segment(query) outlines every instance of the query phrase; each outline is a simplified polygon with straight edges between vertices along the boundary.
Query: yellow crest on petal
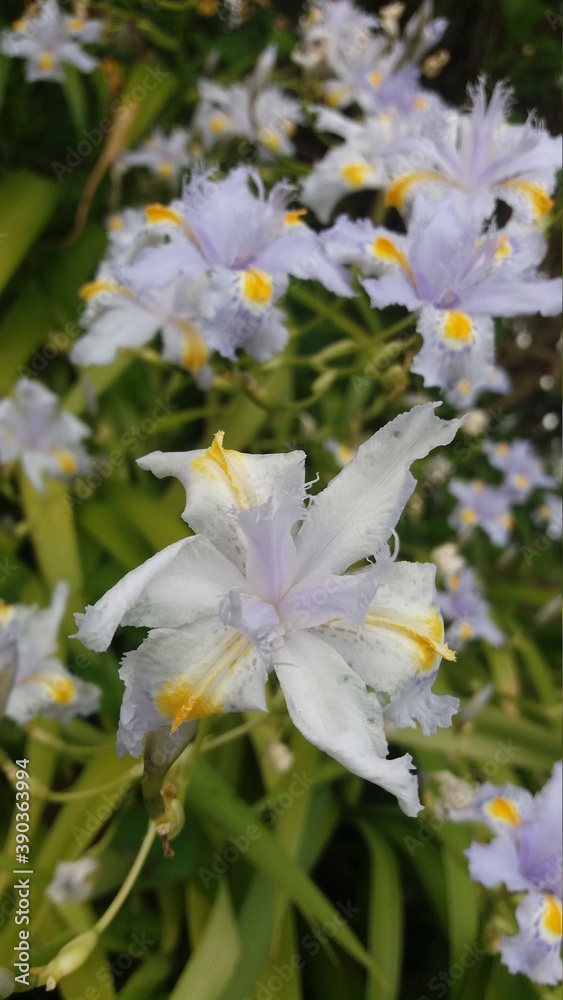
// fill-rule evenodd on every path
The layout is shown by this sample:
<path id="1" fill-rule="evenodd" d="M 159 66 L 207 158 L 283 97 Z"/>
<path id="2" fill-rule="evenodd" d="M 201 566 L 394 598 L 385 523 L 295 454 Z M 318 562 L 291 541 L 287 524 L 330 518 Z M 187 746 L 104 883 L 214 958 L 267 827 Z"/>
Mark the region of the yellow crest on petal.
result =
<path id="1" fill-rule="evenodd" d="M 521 825 L 522 821 L 520 810 L 517 804 L 512 800 L 502 796 L 497 796 L 491 802 L 487 804 L 486 808 L 490 815 L 509 826 L 513 827 Z"/>

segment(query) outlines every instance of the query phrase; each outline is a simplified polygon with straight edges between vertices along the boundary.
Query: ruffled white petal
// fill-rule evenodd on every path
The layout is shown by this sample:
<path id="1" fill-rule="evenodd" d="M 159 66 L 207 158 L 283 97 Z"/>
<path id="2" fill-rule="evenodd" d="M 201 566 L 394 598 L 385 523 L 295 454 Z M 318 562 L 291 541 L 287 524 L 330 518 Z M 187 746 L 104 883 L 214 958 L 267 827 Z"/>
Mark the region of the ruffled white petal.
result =
<path id="1" fill-rule="evenodd" d="M 403 810 L 409 815 L 416 815 L 420 809 L 416 778 L 411 772 L 411 755 L 392 760 L 386 759 L 387 745 L 383 730 L 382 710 L 375 694 L 368 692 L 365 685 L 331 646 L 313 634 L 303 631 L 296 634 L 276 656 L 275 670 L 284 692 L 289 713 L 294 723 L 309 741 L 339 761 L 353 772 L 395 794 Z"/>

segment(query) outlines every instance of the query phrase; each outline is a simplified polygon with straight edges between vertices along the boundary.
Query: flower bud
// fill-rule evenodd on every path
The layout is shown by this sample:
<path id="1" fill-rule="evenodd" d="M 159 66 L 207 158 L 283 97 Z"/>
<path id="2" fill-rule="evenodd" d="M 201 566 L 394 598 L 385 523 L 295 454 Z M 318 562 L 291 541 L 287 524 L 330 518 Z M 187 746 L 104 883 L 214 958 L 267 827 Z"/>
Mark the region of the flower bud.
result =
<path id="1" fill-rule="evenodd" d="M 75 938 L 62 947 L 58 953 L 43 969 L 39 977 L 39 985 L 45 985 L 46 991 L 53 991 L 61 979 L 75 971 L 82 966 L 96 946 L 98 941 L 98 933 L 92 929 Z"/>

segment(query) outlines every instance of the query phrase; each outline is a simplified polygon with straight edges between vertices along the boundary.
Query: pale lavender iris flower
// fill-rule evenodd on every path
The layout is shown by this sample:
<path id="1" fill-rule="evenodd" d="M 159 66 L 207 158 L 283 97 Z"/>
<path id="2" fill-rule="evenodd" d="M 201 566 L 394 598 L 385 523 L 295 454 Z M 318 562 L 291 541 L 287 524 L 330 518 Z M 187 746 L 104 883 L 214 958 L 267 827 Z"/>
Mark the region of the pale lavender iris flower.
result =
<path id="1" fill-rule="evenodd" d="M 90 73 L 99 62 L 84 51 L 78 42 L 93 42 L 98 40 L 101 30 L 101 21 L 84 21 L 79 18 L 66 16 L 60 11 L 56 0 L 43 0 L 34 16 L 25 16 L 13 23 L 12 30 L 4 31 L 0 38 L 0 51 L 10 57 L 26 59 L 25 74 L 28 82 L 43 80 L 62 81 L 64 77 L 64 65 L 72 65 L 84 73 Z"/>
<path id="2" fill-rule="evenodd" d="M 556 480 L 544 471 L 542 463 L 535 453 L 530 442 L 519 438 L 511 443 L 503 442 L 485 442 L 484 449 L 492 466 L 504 473 L 505 478 L 504 485 L 505 490 L 511 497 L 513 504 L 519 504 L 525 502 L 536 487 L 548 488 L 557 486 Z"/>
<path id="3" fill-rule="evenodd" d="M 454 510 L 449 520 L 449 524 L 458 530 L 462 537 L 471 535 L 476 528 L 481 527 L 496 547 L 504 547 L 507 543 L 514 524 L 511 511 L 513 500 L 503 487 L 491 486 L 480 480 L 464 481 L 453 478 L 448 486 L 449 491 L 458 501 L 458 505 Z"/>
<path id="4" fill-rule="evenodd" d="M 461 572 L 450 575 L 446 580 L 447 592 L 438 592 L 438 600 L 442 613 L 451 623 L 446 632 L 447 640 L 455 649 L 459 649 L 469 641 L 478 638 L 484 639 L 494 646 L 501 646 L 504 640 L 504 635 L 491 619 L 489 605 L 483 595 L 482 588 L 473 570 L 465 567 Z"/>

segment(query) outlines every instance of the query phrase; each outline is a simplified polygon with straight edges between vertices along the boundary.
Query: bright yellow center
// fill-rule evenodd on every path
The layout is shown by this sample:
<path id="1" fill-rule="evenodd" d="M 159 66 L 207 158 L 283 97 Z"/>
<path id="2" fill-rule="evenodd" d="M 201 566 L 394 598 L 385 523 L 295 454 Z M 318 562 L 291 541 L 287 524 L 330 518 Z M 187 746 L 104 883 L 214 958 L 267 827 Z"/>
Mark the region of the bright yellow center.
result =
<path id="1" fill-rule="evenodd" d="M 418 109 L 425 110 L 428 106 L 428 101 L 421 97 L 417 97 L 414 101 L 414 107 Z"/>
<path id="2" fill-rule="evenodd" d="M 460 392 L 464 395 L 468 395 L 471 390 L 471 386 L 468 380 L 462 378 L 458 384 L 458 388 Z"/>
<path id="3" fill-rule="evenodd" d="M 281 141 L 279 135 L 273 130 L 267 127 L 264 127 L 258 130 L 257 136 L 260 143 L 273 152 L 279 152 L 281 145 Z"/>
<path id="4" fill-rule="evenodd" d="M 70 678 L 60 677 L 41 677 L 40 680 L 48 689 L 53 701 L 61 705 L 69 704 L 73 699 L 75 695 L 76 689 L 75 685 Z"/>
<path id="5" fill-rule="evenodd" d="M 368 78 L 370 83 L 375 86 L 380 86 L 382 82 L 382 75 L 380 71 L 375 71 L 370 74 Z"/>
<path id="6" fill-rule="evenodd" d="M 124 225 L 124 221 L 122 216 L 118 214 L 114 214 L 109 218 L 108 222 L 108 226 L 111 231 L 116 232 L 121 231 Z"/>
<path id="7" fill-rule="evenodd" d="M 76 472 L 78 465 L 76 458 L 69 452 L 63 449 L 54 449 L 52 453 L 60 469 L 64 474 L 71 475 Z"/>
<path id="8" fill-rule="evenodd" d="M 271 278 L 265 271 L 250 268 L 242 272 L 242 289 L 244 297 L 251 303 L 261 306 L 265 306 L 271 301 L 273 293 L 273 283 Z"/>
<path id="9" fill-rule="evenodd" d="M 48 50 L 44 50 L 41 54 L 38 61 L 38 65 L 41 71 L 47 72 L 51 71 L 55 63 L 55 59 L 53 53 Z"/>
<path id="10" fill-rule="evenodd" d="M 182 227 L 184 221 L 182 216 L 178 211 L 156 203 L 146 206 L 145 210 L 146 218 L 149 225 L 164 223 Z"/>
<path id="11" fill-rule="evenodd" d="M 512 516 L 508 514 L 502 514 L 499 520 L 503 526 L 510 530 L 514 527 L 514 520 Z"/>
<path id="12" fill-rule="evenodd" d="M 542 925 L 549 933 L 556 937 L 561 938 L 563 931 L 562 906 L 561 902 L 554 896 L 550 894 L 545 894 L 545 901 L 544 910 L 542 916 Z"/>
<path id="13" fill-rule="evenodd" d="M 511 800 L 501 796 L 496 796 L 487 806 L 487 810 L 491 816 L 512 827 L 521 825 L 522 821 L 520 811 L 516 803 Z"/>
<path id="14" fill-rule="evenodd" d="M 325 91 L 324 98 L 325 103 L 330 107 L 334 108 L 338 108 L 345 94 L 345 88 L 333 88 Z"/>
<path id="15" fill-rule="evenodd" d="M 453 341 L 457 344 L 465 345 L 472 342 L 473 336 L 472 326 L 470 318 L 465 313 L 454 311 L 446 311 L 444 318 L 444 334 L 447 339 Z"/>
<path id="16" fill-rule="evenodd" d="M 475 523 L 476 519 L 476 513 L 474 509 L 468 508 L 464 508 L 461 512 L 460 516 L 462 523 L 467 525 Z"/>
<path id="17" fill-rule="evenodd" d="M 355 188 L 359 188 L 363 186 L 372 174 L 371 168 L 365 163 L 352 163 L 340 168 L 341 175 L 350 187 Z"/>
<path id="18" fill-rule="evenodd" d="M 529 484 L 529 480 L 527 476 L 523 474 L 519 474 L 515 476 L 515 483 L 518 488 L 523 490 L 527 488 Z"/>
<path id="19" fill-rule="evenodd" d="M 67 31 L 82 31 L 85 26 L 85 22 L 80 19 L 76 18 L 68 22 L 67 27 Z"/>
<path id="20" fill-rule="evenodd" d="M 209 127 L 210 131 L 214 134 L 219 134 L 225 130 L 230 123 L 230 119 L 225 115 L 217 115 L 209 120 Z"/>
<path id="21" fill-rule="evenodd" d="M 463 641 L 468 641 L 472 638 L 473 634 L 473 628 L 469 623 L 465 622 L 461 626 L 459 631 L 460 639 Z"/>
<path id="22" fill-rule="evenodd" d="M 302 224 L 302 219 L 307 213 L 307 208 L 299 208 L 301 209 L 292 210 L 286 213 L 284 219 L 286 225 L 291 226 Z"/>
<path id="23" fill-rule="evenodd" d="M 157 167 L 157 173 L 162 179 L 167 180 L 173 175 L 174 169 L 173 164 L 168 161 L 164 161 Z"/>

